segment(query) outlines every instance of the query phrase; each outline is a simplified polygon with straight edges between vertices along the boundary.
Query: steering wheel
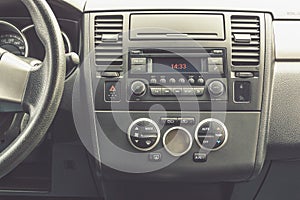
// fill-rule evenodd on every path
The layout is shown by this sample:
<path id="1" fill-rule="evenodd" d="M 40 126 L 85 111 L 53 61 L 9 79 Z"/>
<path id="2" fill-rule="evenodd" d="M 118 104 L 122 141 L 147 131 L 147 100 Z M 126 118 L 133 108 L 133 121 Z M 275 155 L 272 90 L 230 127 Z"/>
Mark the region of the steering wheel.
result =
<path id="1" fill-rule="evenodd" d="M 0 48 L 0 108 L 2 112 L 17 112 L 21 110 L 28 114 L 29 118 L 26 126 L 20 133 L 17 138 L 0 153 L 0 178 L 7 174 L 25 159 L 42 140 L 46 133 L 54 118 L 61 100 L 64 86 L 66 63 L 65 53 L 62 35 L 57 21 L 51 9 L 45 0 L 21 0 L 28 10 L 35 26 L 37 34 L 45 48 L 45 57 L 42 62 L 34 59 L 22 58 L 16 56 Z"/>

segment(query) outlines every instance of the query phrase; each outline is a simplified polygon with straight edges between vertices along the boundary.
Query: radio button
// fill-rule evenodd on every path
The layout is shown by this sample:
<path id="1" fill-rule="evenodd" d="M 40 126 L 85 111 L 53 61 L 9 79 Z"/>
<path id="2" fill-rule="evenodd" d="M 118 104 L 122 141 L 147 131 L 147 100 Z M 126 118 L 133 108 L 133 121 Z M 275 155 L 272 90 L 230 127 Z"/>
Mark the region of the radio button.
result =
<path id="1" fill-rule="evenodd" d="M 174 78 L 170 78 L 169 81 L 170 84 L 175 84 L 176 83 L 176 79 Z"/>
<path id="2" fill-rule="evenodd" d="M 146 65 L 146 58 L 131 58 L 131 64 L 134 65 Z"/>
<path id="3" fill-rule="evenodd" d="M 182 88 L 173 88 L 173 94 L 176 96 L 181 96 L 182 94 Z"/>
<path id="4" fill-rule="evenodd" d="M 133 74 L 142 74 L 146 72 L 146 65 L 131 65 L 131 71 L 129 71 Z"/>
<path id="5" fill-rule="evenodd" d="M 162 78 L 161 80 L 160 78 L 160 83 L 162 84 L 166 84 L 167 83 L 166 79 Z"/>
<path id="6" fill-rule="evenodd" d="M 160 88 L 152 88 L 154 87 L 150 88 L 151 94 L 154 96 L 161 96 L 162 94 L 162 89 Z"/>
<path id="7" fill-rule="evenodd" d="M 184 78 L 180 78 L 179 81 L 180 84 L 185 84 L 186 80 Z"/>
<path id="8" fill-rule="evenodd" d="M 213 65 L 208 65 L 208 71 L 209 73 L 218 74 L 223 74 L 224 72 L 223 65 L 217 65 L 211 64 Z"/>
<path id="9" fill-rule="evenodd" d="M 197 81 L 197 84 L 200 85 L 205 85 L 205 80 L 203 78 L 199 78 Z"/>
<path id="10" fill-rule="evenodd" d="M 221 57 L 209 57 L 208 60 L 208 65 L 223 65 L 223 58 Z"/>
<path id="11" fill-rule="evenodd" d="M 173 89 L 167 88 L 162 88 L 162 95 L 165 96 L 172 96 L 173 95 L 172 90 Z"/>
<path id="12" fill-rule="evenodd" d="M 150 80 L 150 84 L 157 84 L 157 79 L 153 78 Z"/>
<path id="13" fill-rule="evenodd" d="M 188 79 L 189 84 L 191 84 L 191 85 L 195 84 L 195 80 L 193 78 L 189 78 L 191 79 Z"/>
<path id="14" fill-rule="evenodd" d="M 193 88 L 183 88 L 182 91 L 182 95 L 187 96 L 194 96 L 195 94 L 195 92 Z"/>
<path id="15" fill-rule="evenodd" d="M 202 87 L 196 87 L 198 88 L 193 88 L 196 96 L 202 96 L 204 94 L 204 90 L 206 90 Z"/>

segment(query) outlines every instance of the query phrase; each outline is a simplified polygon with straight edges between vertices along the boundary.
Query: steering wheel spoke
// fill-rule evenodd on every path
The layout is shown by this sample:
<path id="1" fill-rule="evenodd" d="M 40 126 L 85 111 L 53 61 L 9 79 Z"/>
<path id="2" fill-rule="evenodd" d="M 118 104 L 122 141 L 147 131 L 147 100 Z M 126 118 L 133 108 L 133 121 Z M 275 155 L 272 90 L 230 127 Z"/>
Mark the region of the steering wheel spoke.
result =
<path id="1" fill-rule="evenodd" d="M 22 105 L 24 97 L 31 71 L 32 67 L 29 63 L 14 55 L 0 48 L 0 112 L 17 112 L 22 111 Z"/>

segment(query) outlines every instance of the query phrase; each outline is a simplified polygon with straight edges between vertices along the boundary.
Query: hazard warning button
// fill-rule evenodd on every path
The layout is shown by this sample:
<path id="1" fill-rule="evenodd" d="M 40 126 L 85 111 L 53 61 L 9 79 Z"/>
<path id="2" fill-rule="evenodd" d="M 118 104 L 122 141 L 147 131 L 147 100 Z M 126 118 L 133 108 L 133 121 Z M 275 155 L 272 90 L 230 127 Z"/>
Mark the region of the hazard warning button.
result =
<path id="1" fill-rule="evenodd" d="M 105 82 L 105 101 L 113 102 L 114 101 L 120 101 L 121 99 L 120 95 L 121 95 L 120 87 L 120 83 L 115 81 L 108 81 L 110 82 Z"/>

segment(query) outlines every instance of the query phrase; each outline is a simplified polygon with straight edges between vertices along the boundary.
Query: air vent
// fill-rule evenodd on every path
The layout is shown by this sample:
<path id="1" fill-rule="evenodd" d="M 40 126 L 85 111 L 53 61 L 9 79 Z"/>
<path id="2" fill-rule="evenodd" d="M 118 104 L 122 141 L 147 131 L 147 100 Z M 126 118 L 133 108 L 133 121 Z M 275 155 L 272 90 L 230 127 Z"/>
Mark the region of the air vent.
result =
<path id="1" fill-rule="evenodd" d="M 255 66 L 259 65 L 260 57 L 260 20 L 258 16 L 232 16 L 231 19 L 232 42 L 232 64 L 235 66 Z"/>
<path id="2" fill-rule="evenodd" d="M 122 69 L 123 61 L 122 43 L 123 23 L 123 16 L 96 16 L 95 19 L 95 62 L 98 71 L 104 71 L 108 70 L 113 71 L 119 71 Z"/>

